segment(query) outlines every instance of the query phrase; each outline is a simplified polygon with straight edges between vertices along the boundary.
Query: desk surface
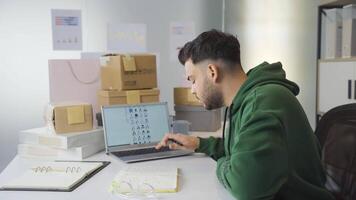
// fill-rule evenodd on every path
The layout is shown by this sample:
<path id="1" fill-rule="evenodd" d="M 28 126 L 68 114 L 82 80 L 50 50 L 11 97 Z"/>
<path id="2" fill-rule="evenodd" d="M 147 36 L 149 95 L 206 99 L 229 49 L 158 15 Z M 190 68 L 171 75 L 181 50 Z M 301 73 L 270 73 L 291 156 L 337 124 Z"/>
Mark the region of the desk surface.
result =
<path id="1" fill-rule="evenodd" d="M 128 165 L 143 166 L 174 166 L 180 168 L 179 187 L 179 191 L 175 193 L 159 194 L 158 198 L 161 200 L 175 199 L 179 200 L 192 199 L 217 200 L 219 199 L 228 200 L 233 198 L 223 186 L 219 183 L 215 174 L 216 166 L 216 162 L 210 158 L 202 154 L 195 154 L 188 156 L 151 161 L 129 164 L 127 164 L 114 157 L 106 155 L 102 152 L 93 156 L 85 160 L 104 160 L 111 161 L 111 164 L 109 165 L 82 185 L 72 192 L 41 192 L 9 191 L 0 191 L 0 200 L 11 200 L 28 199 L 39 200 L 44 199 L 59 200 L 82 199 L 88 200 L 95 199 L 105 200 L 112 199 L 120 199 L 117 197 L 113 197 L 108 191 L 109 186 L 114 177 L 122 167 Z M 0 185 L 28 167 L 30 164 L 34 164 L 38 161 L 24 159 L 16 156 L 0 175 Z"/>

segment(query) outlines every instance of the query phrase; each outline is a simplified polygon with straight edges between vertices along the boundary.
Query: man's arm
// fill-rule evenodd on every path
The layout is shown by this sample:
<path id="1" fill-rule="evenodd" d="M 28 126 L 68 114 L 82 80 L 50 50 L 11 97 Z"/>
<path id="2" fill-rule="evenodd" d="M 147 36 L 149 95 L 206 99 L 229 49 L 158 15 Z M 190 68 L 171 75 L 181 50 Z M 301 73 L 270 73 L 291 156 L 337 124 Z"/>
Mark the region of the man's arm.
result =
<path id="1" fill-rule="evenodd" d="M 216 138 L 211 136 L 208 138 L 199 138 L 200 143 L 199 148 L 198 148 L 194 151 L 204 153 L 211 157 L 215 160 L 217 160 L 222 157 L 225 156 L 224 145 L 224 141 L 220 138 Z"/>
<path id="2" fill-rule="evenodd" d="M 217 162 L 217 175 L 220 182 L 239 200 L 255 200 L 253 199 L 265 200 L 274 199 L 275 195 L 281 187 L 286 181 L 288 174 L 288 158 L 287 147 L 285 137 L 284 129 L 279 119 L 271 113 L 262 112 L 258 112 L 253 114 L 242 126 L 238 133 L 234 133 L 231 143 L 235 144 L 231 148 L 231 156 L 225 156 L 220 158 Z"/>
<path id="3" fill-rule="evenodd" d="M 220 138 L 208 137 L 210 138 L 202 138 L 176 133 L 169 133 L 164 136 L 159 144 L 157 144 L 156 149 L 160 149 L 161 147 L 168 146 L 172 149 L 186 149 L 193 150 L 197 152 L 205 153 L 210 156 L 214 159 L 216 160 L 225 155 L 224 150 L 224 143 L 222 139 Z M 170 139 L 171 140 L 176 141 L 174 142 L 169 143 Z"/>

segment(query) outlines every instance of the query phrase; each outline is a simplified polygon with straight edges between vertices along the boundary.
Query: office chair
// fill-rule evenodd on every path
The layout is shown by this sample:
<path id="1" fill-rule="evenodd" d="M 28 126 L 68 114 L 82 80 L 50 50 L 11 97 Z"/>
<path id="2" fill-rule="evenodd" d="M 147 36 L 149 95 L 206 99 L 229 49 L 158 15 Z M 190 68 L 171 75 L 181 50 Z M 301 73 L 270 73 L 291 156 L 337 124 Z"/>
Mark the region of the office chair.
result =
<path id="1" fill-rule="evenodd" d="M 326 183 L 326 188 L 333 193 L 337 200 L 356 200 L 356 103 L 343 105 L 334 108 L 329 111 L 324 115 L 323 115 L 318 124 L 315 133 L 319 140 L 322 148 L 322 159 L 325 169 L 327 178 Z"/>

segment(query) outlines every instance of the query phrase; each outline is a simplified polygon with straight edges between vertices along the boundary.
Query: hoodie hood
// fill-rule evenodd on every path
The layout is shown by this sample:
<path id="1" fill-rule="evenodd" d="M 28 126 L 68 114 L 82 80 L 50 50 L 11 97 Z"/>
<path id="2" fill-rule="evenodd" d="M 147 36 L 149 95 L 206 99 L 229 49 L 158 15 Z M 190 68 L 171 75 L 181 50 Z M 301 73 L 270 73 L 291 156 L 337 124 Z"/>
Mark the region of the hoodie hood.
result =
<path id="1" fill-rule="evenodd" d="M 231 111 L 232 114 L 238 110 L 246 96 L 249 94 L 250 90 L 258 86 L 261 86 L 267 84 L 276 84 L 284 86 L 288 89 L 296 96 L 299 94 L 299 88 L 297 84 L 293 82 L 286 79 L 286 74 L 282 67 L 282 63 L 278 62 L 270 64 L 264 61 L 263 63 L 248 71 L 247 76 L 247 80 L 243 84 L 237 93 L 233 100 Z"/>

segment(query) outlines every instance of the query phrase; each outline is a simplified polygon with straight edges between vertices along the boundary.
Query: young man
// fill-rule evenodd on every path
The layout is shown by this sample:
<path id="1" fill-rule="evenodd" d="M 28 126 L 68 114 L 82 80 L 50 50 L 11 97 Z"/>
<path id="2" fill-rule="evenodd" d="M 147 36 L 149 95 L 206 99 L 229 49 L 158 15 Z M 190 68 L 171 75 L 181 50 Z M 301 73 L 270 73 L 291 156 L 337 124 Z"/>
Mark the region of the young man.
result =
<path id="1" fill-rule="evenodd" d="M 211 137 L 206 139 L 179 134 L 166 134 L 156 148 L 169 145 L 172 149 L 189 149 L 205 153 L 217 161 L 217 167 L 216 174 L 221 183 L 239 200 L 271 199 L 296 200 L 328 200 L 333 198 L 324 187 L 325 177 L 320 157 L 320 150 L 317 139 L 313 133 L 306 116 L 301 106 L 295 96 L 299 93 L 299 86 L 285 78 L 285 73 L 280 62 L 270 64 L 265 62 L 250 70 L 247 74 L 243 71 L 240 60 L 240 46 L 236 37 L 216 30 L 212 30 L 203 33 L 191 42 L 186 43 L 179 53 L 179 60 L 185 67 L 187 79 L 192 83 L 191 90 L 208 110 L 220 108 L 224 106 L 228 107 L 225 112 L 225 120 L 228 112 L 229 125 L 224 132 L 222 138 L 215 138 Z M 182 144 L 168 143 L 170 138 Z"/>

